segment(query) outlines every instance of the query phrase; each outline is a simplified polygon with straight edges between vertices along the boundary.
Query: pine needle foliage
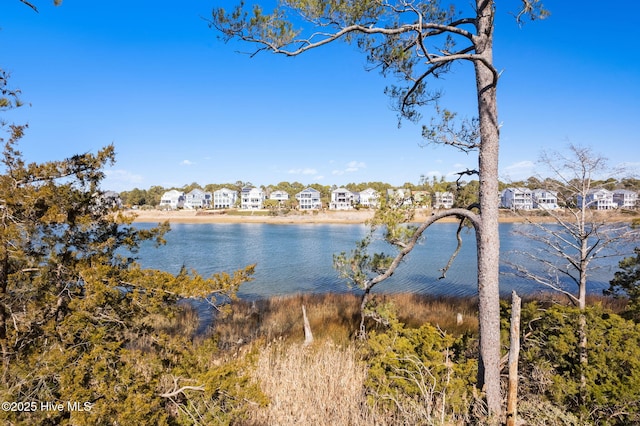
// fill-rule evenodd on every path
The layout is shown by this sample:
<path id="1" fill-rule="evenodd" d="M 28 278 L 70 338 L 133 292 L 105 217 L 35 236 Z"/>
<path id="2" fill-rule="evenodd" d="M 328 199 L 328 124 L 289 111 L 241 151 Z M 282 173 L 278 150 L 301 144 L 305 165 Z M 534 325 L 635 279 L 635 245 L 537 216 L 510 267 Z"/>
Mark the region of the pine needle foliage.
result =
<path id="1" fill-rule="evenodd" d="M 185 308 L 176 302 L 189 298 L 206 298 L 214 305 L 217 300 L 234 298 L 240 284 L 251 279 L 253 264 L 233 273 L 203 277 L 193 272 L 183 271 L 176 275 L 141 268 L 134 257 L 143 241 L 164 244 L 163 235 L 170 229 L 166 223 L 144 231 L 132 226 L 133 217 L 122 214 L 100 188 L 105 167 L 115 161 L 115 149 L 112 144 L 94 153 L 81 154 L 60 160 L 29 164 L 17 148 L 27 126 L 2 123 L 0 168 L 0 400 L 16 404 L 14 409 L 0 411 L 0 424 L 96 425 L 101 424 L 215 424 L 214 420 L 240 416 L 248 401 L 260 401 L 263 396 L 244 379 L 245 364 L 238 361 L 215 366 L 216 346 L 212 339 L 194 342 L 192 330 L 177 330 L 176 325 Z M 7 78 L 0 79 L 1 111 L 19 106 L 17 92 L 7 89 Z"/>

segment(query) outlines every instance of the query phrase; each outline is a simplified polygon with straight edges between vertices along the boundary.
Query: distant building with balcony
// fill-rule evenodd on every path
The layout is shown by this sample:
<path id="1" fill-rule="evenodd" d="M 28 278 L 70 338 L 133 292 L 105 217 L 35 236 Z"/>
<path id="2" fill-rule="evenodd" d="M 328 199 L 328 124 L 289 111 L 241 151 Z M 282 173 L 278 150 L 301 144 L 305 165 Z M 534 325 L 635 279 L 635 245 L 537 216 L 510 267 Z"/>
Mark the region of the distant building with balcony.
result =
<path id="1" fill-rule="evenodd" d="M 238 195 L 237 191 L 233 190 L 224 187 L 213 192 L 213 209 L 226 209 L 235 207 L 238 199 Z"/>
<path id="2" fill-rule="evenodd" d="M 374 208 L 379 207 L 380 201 L 380 194 L 375 190 L 371 188 L 368 188 L 358 193 L 358 200 L 359 204 L 363 207 L 370 208 Z"/>
<path id="3" fill-rule="evenodd" d="M 277 190 L 270 193 L 269 198 L 271 200 L 275 200 L 279 202 L 280 205 L 284 202 L 289 200 L 289 194 L 285 191 L 279 190 Z"/>
<path id="4" fill-rule="evenodd" d="M 184 208 L 189 209 L 196 209 L 207 208 L 211 207 L 212 201 L 212 195 L 210 192 L 206 192 L 201 189 L 196 188 L 191 191 L 185 195 Z"/>
<path id="5" fill-rule="evenodd" d="M 329 207 L 330 210 L 349 210 L 354 208 L 354 205 L 357 201 L 357 195 L 353 193 L 345 188 L 339 188 L 331 191 L 331 199 Z"/>
<path id="6" fill-rule="evenodd" d="M 320 191 L 310 187 L 309 187 L 296 194 L 295 197 L 298 202 L 298 208 L 301 210 L 319 210 L 322 208 L 321 195 Z"/>
<path id="7" fill-rule="evenodd" d="M 638 208 L 638 193 L 636 192 L 624 189 L 613 190 L 613 200 L 618 208 L 630 209 L 634 209 Z"/>
<path id="8" fill-rule="evenodd" d="M 167 208 L 174 209 L 183 208 L 185 200 L 185 196 L 183 192 L 174 189 L 166 192 L 161 196 L 160 205 L 161 208 Z"/>
<path id="9" fill-rule="evenodd" d="M 265 194 L 261 189 L 253 187 L 246 187 L 241 189 L 241 209 L 248 210 L 258 210 L 263 208 L 263 202 L 265 199 Z"/>
<path id="10" fill-rule="evenodd" d="M 531 191 L 532 196 L 533 208 L 545 210 L 554 210 L 559 208 L 558 201 L 557 192 L 543 189 L 535 189 Z"/>
<path id="11" fill-rule="evenodd" d="M 501 196 L 501 207 L 516 210 L 529 210 L 533 209 L 533 199 L 531 190 L 527 188 L 518 188 L 510 187 L 502 191 Z"/>
<path id="12" fill-rule="evenodd" d="M 585 198 L 584 196 L 578 194 L 577 199 L 578 207 L 580 208 L 585 207 L 597 210 L 609 210 L 617 208 L 617 204 L 613 201 L 613 192 L 602 188 L 598 189 L 593 189 L 588 191 Z"/>

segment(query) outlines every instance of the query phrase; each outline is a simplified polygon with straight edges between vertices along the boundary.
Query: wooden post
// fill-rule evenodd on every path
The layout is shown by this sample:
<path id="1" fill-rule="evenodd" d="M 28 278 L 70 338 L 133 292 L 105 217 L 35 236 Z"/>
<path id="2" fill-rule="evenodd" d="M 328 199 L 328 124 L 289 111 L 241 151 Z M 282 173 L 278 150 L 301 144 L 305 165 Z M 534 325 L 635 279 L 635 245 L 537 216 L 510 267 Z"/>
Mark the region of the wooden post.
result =
<path id="1" fill-rule="evenodd" d="M 313 342 L 313 337 L 309 321 L 308 320 L 306 312 L 305 307 L 306 306 L 302 305 L 303 320 L 304 328 L 304 336 L 305 334 L 304 346 L 308 346 L 309 345 Z"/>
<path id="2" fill-rule="evenodd" d="M 508 386 L 506 424 L 508 426 L 515 426 L 517 418 L 517 399 L 518 377 L 518 362 L 520 346 L 520 328 L 521 306 L 521 299 L 514 290 L 512 293 L 512 307 L 510 331 L 510 345 L 508 363 Z"/>

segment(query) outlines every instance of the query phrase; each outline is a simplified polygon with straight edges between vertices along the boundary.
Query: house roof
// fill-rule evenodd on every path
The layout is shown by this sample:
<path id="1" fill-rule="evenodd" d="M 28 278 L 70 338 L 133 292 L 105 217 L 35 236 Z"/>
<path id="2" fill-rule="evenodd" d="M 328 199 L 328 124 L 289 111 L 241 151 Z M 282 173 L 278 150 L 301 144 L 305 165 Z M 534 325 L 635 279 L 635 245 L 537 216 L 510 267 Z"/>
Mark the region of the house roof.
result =
<path id="1" fill-rule="evenodd" d="M 185 194 L 182 194 L 184 193 L 174 189 L 172 190 L 166 191 L 162 196 L 162 198 L 170 198 L 182 196 Z"/>
<path id="2" fill-rule="evenodd" d="M 297 194 L 295 195 L 298 195 L 304 193 L 319 193 L 321 192 L 313 188 L 309 187 L 301 191 Z"/>

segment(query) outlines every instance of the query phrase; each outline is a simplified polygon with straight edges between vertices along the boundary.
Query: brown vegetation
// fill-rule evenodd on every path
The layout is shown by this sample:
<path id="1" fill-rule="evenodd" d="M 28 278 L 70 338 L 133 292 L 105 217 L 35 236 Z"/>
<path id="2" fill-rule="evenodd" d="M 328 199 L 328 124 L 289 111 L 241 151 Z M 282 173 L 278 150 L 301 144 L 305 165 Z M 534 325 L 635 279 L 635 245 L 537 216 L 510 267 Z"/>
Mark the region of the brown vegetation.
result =
<path id="1" fill-rule="evenodd" d="M 310 294 L 271 298 L 252 302 L 244 301 L 234 302 L 230 314 L 216 321 L 214 331 L 219 340 L 220 348 L 227 349 L 239 346 L 259 340 L 270 342 L 276 340 L 302 342 L 304 338 L 301 306 L 305 305 L 314 337 L 320 341 L 329 340 L 341 345 L 349 344 L 357 331 L 359 319 L 359 297 L 351 293 L 328 293 L 326 294 Z M 410 327 L 417 327 L 429 322 L 452 334 L 477 333 L 477 302 L 474 298 L 434 297 L 425 295 L 401 293 L 377 295 L 378 303 L 391 303 L 397 307 L 399 320 Z M 462 323 L 458 324 L 458 314 L 462 314 Z"/>
<path id="2" fill-rule="evenodd" d="M 368 367 L 359 343 L 354 339 L 359 323 L 359 297 L 354 294 L 331 293 L 288 296 L 254 301 L 235 301 L 229 314 L 216 320 L 212 333 L 216 336 L 223 358 L 244 353 L 255 353 L 255 368 L 249 373 L 270 402 L 264 406 L 255 406 L 243 422 L 250 425 L 284 424 L 353 425 L 377 424 L 381 425 L 396 424 L 399 415 L 369 402 L 366 395 Z M 409 327 L 416 328 L 428 323 L 453 336 L 465 335 L 478 337 L 477 298 L 441 297 L 413 294 L 385 294 L 376 296 L 380 304 L 392 303 L 397 309 L 398 319 Z M 601 305 L 612 312 L 622 312 L 626 308 L 623 300 L 594 295 L 588 297 L 588 305 Z M 555 292 L 525 297 L 525 304 L 534 300 L 542 307 L 570 303 Z M 530 397 L 522 408 L 524 417 L 539 416 L 542 405 L 547 410 L 556 410 L 558 418 L 567 415 L 555 407 L 538 402 L 532 407 Z M 305 306 L 315 339 L 312 345 L 305 347 L 301 305 Z M 424 424 L 441 424 L 435 419 L 426 419 Z M 534 424 L 571 424 L 571 422 L 547 423 L 529 423 Z M 185 311 L 185 320 L 193 319 L 190 313 Z M 462 324 L 457 318 L 462 315 Z"/>

